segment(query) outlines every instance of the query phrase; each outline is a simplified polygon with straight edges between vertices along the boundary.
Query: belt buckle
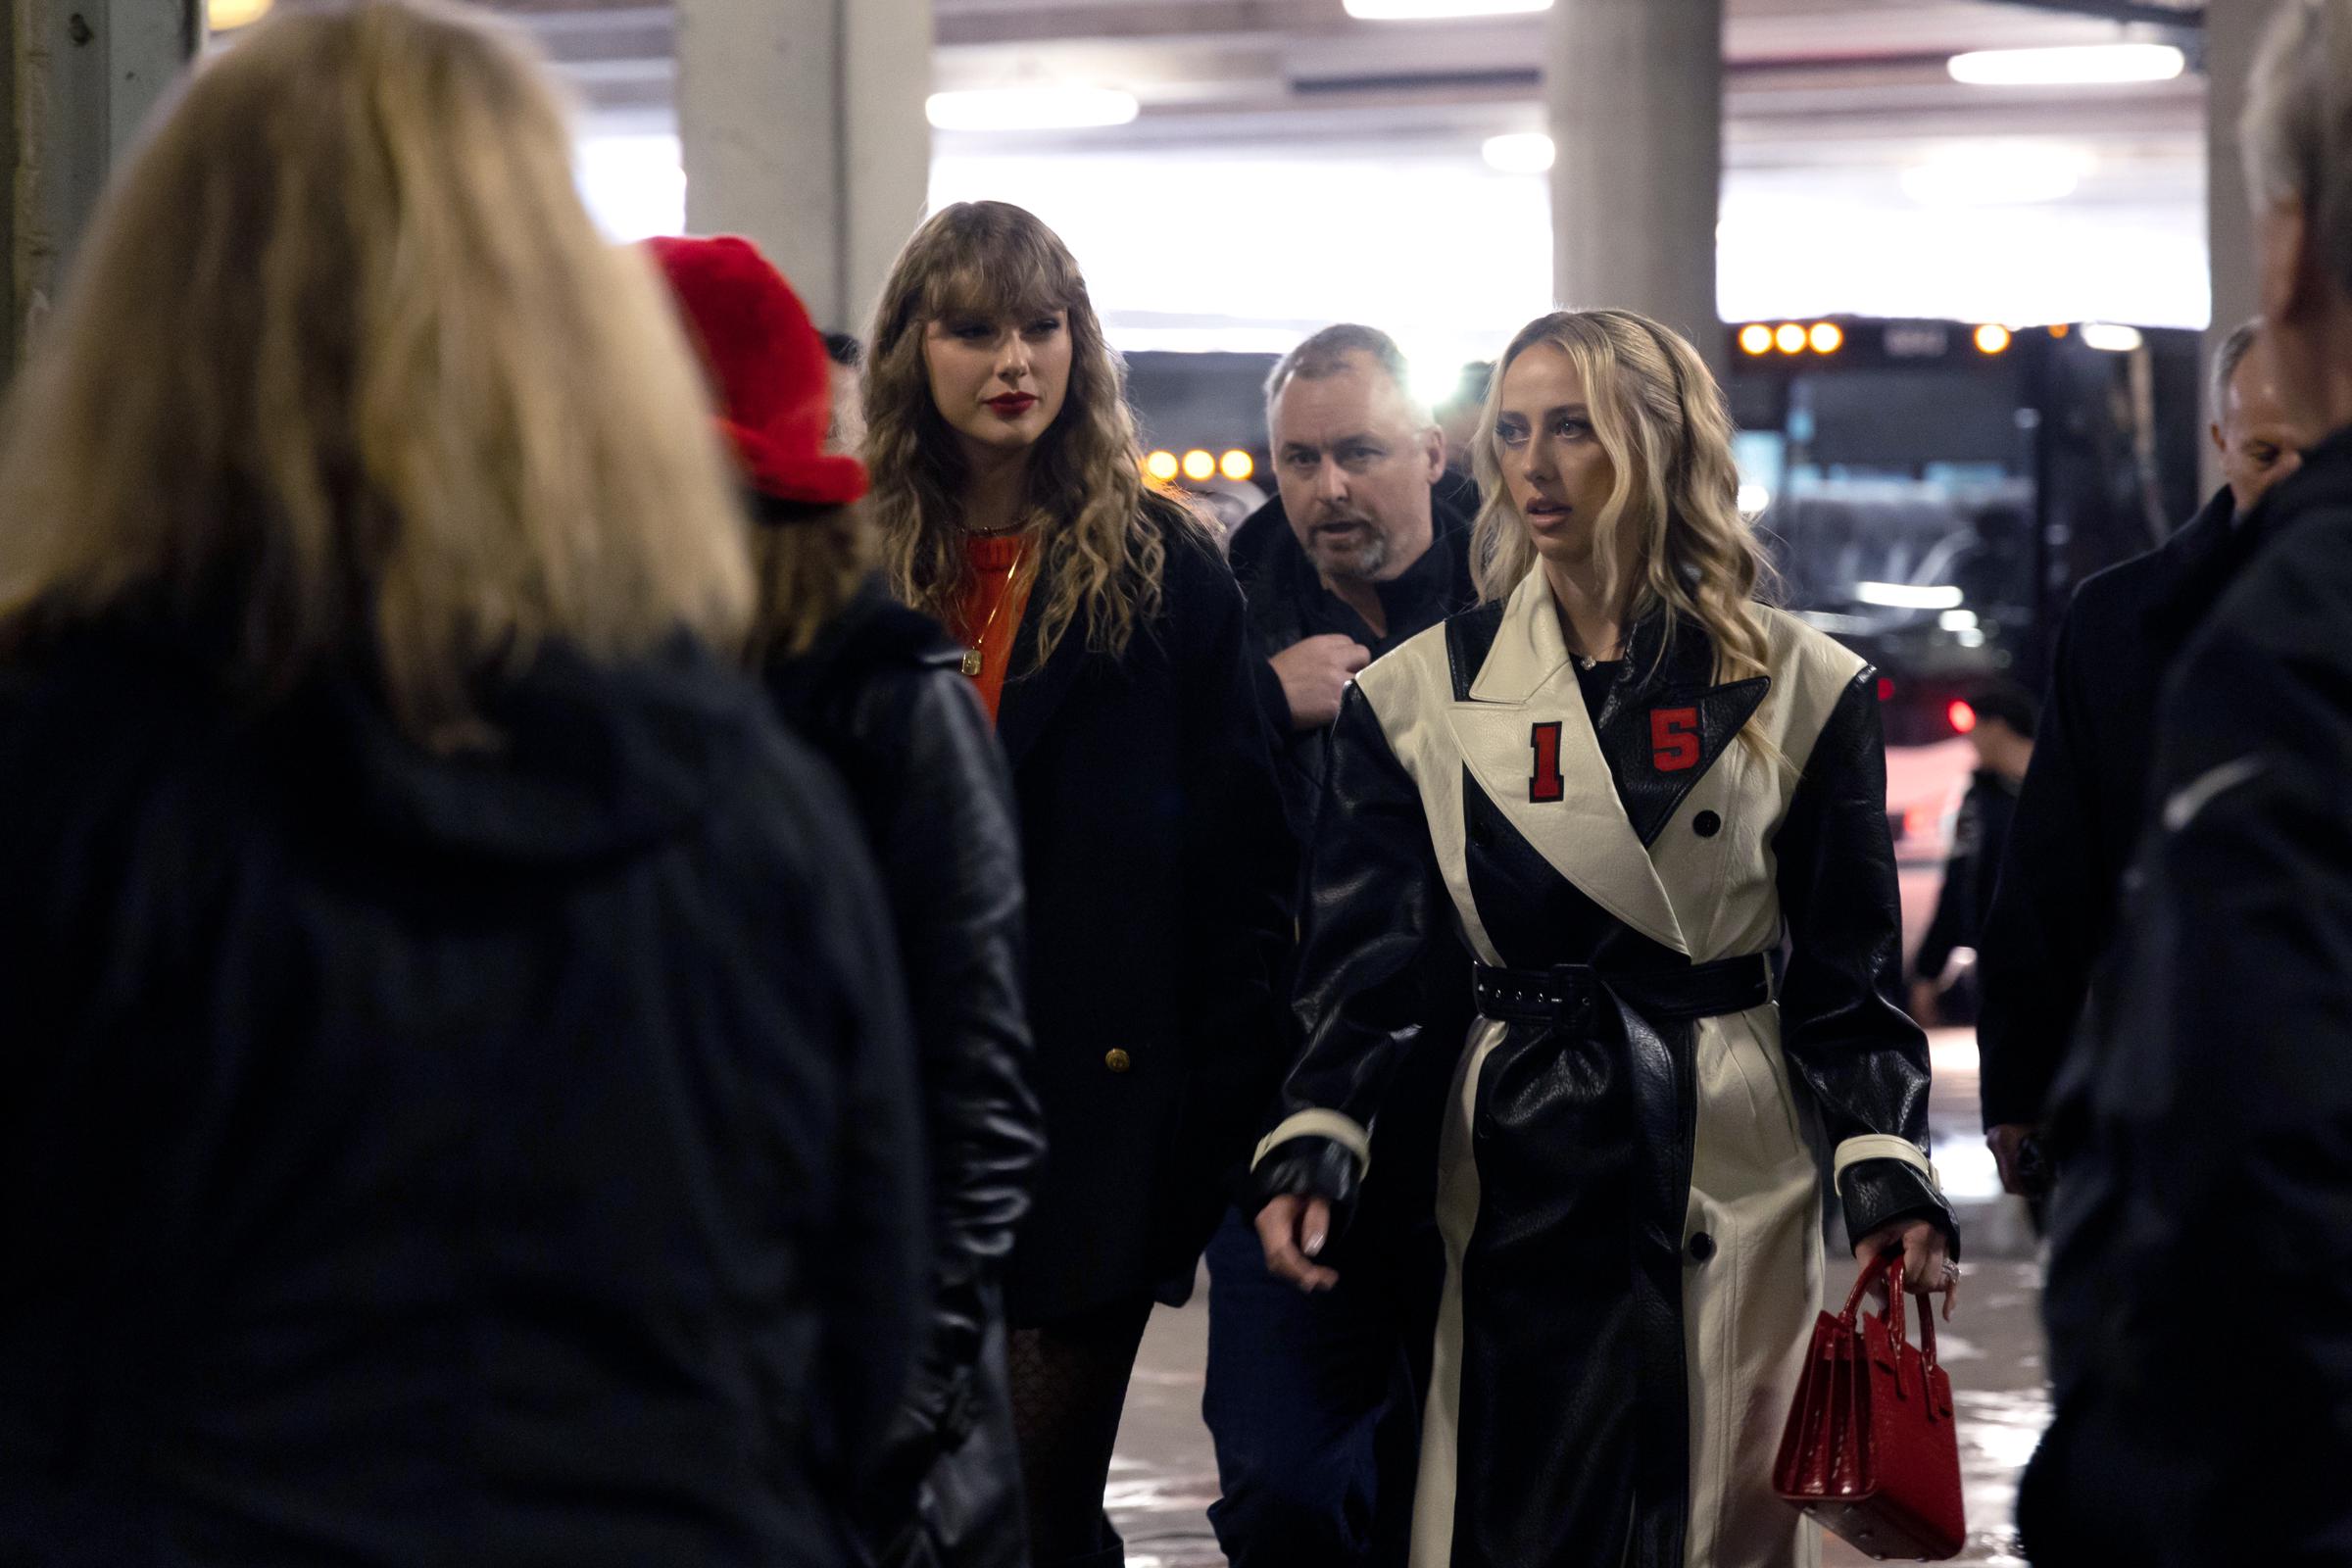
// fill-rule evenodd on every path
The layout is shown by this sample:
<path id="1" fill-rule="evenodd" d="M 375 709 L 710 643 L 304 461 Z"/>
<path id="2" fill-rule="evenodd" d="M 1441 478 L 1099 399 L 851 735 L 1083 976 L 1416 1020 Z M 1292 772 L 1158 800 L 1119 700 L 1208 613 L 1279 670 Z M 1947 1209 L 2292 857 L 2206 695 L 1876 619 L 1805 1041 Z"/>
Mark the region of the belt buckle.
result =
<path id="1" fill-rule="evenodd" d="M 1550 966 L 1548 973 L 1550 986 L 1556 996 L 1554 1014 L 1571 1028 L 1582 1029 L 1590 1026 L 1595 1013 L 1599 987 L 1595 971 L 1588 964 L 1560 963 Z"/>

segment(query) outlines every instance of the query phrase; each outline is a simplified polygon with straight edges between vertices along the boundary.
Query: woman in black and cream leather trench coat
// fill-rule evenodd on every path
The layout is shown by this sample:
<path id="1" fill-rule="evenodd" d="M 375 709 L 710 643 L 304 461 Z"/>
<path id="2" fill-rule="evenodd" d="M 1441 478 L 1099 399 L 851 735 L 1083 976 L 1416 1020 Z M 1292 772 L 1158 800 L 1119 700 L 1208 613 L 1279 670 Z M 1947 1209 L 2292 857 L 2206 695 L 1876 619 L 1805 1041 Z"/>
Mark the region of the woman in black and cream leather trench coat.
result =
<path id="1" fill-rule="evenodd" d="M 1484 604 L 1418 637 L 1359 675 L 1334 730 L 1332 771 L 1311 861 L 1297 1011 L 1307 1038 L 1256 1164 L 1269 1264 L 1311 1289 L 1331 1276 L 1313 1257 L 1360 1183 L 1385 1084 L 1416 1035 L 1425 944 L 1460 939 L 1477 958 L 1479 1013 L 1461 1054 L 1440 1154 L 1438 1215 L 1448 1259 L 1415 1501 L 1413 1568 L 1782 1568 L 1818 1560 L 1815 1529 L 1770 1491 L 1770 1469 L 1820 1293 L 1823 1195 L 1808 1127 L 1822 1128 L 1856 1250 L 1906 1249 L 1915 1284 L 1949 1288 L 1952 1224 L 1923 1151 L 1929 1075 L 1924 1036 L 1900 1008 L 1899 907 L 1887 830 L 1874 670 L 1829 638 L 1751 601 L 1761 557 L 1738 511 L 1721 395 L 1689 345 L 1640 317 L 1610 312 L 1549 317 L 1524 330 L 1502 363 L 1479 442 L 1490 506 L 1478 532 Z"/>

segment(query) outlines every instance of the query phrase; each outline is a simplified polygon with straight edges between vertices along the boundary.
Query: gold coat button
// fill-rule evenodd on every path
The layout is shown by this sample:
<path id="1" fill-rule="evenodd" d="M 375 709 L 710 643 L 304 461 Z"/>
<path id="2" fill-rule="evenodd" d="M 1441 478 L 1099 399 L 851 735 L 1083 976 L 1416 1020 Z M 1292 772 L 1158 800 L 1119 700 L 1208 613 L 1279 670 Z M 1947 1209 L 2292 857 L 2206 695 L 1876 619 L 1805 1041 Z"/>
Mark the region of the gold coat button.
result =
<path id="1" fill-rule="evenodd" d="M 1115 1074 L 1124 1074 L 1130 1070 L 1132 1063 L 1131 1055 L 1125 1049 L 1113 1048 L 1105 1054 L 1104 1062 L 1109 1071 Z"/>

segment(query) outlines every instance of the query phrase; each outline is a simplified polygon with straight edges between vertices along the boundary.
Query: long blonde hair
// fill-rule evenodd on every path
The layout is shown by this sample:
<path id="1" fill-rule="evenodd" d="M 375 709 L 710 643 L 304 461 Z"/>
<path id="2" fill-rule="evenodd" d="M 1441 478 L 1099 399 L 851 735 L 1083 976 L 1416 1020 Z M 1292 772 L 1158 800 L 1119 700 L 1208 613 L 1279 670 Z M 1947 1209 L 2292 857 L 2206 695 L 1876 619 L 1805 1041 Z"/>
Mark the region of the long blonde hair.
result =
<path id="1" fill-rule="evenodd" d="M 952 622 L 966 582 L 960 496 L 966 473 L 960 448 L 933 400 L 924 349 L 926 323 L 964 312 L 991 319 L 1053 313 L 1064 314 L 1073 347 L 1065 407 L 1030 454 L 1024 525 L 1037 531 L 1050 592 L 1040 622 L 1039 662 L 1080 621 L 1090 647 L 1116 656 L 1160 607 L 1167 532 L 1202 528 L 1185 509 L 1146 491 L 1136 428 L 1125 395 L 1123 364 L 1109 349 L 1076 262 L 1058 237 L 1031 213 L 1006 203 L 957 203 L 934 215 L 913 235 L 891 270 L 872 328 L 864 386 L 865 460 L 874 484 L 868 503 L 885 570 L 904 602 Z"/>
<path id="2" fill-rule="evenodd" d="M 603 662 L 638 656 L 683 629 L 731 645 L 754 598 L 742 523 L 697 372 L 645 262 L 600 238 L 574 190 L 565 118 L 537 63 L 500 30 L 415 0 L 361 0 L 271 20 L 201 71 L 107 196 L 45 351 L 13 391 L 0 455 L 0 646 L 19 648 L 71 624 L 133 611 L 200 620 L 229 635 L 227 680 L 261 699 L 283 694 L 329 660 L 369 654 L 392 711 L 418 741 L 444 748 L 490 740 L 478 710 L 485 689 L 557 638 Z"/>
<path id="3" fill-rule="evenodd" d="M 1687 339 L 1646 318 L 1623 310 L 1550 314 L 1528 324 L 1514 337 L 1491 378 L 1482 425 L 1472 444 L 1484 503 L 1472 531 L 1473 571 L 1482 601 L 1507 596 L 1537 564 L 1533 541 L 1504 481 L 1495 430 L 1505 371 L 1527 350 L 1548 342 L 1567 353 L 1582 378 L 1595 435 L 1615 467 L 1615 487 L 1595 525 L 1595 560 L 1604 599 L 1627 607 L 1629 621 L 1662 606 L 1675 621 L 1697 624 L 1714 644 L 1719 678 L 1727 680 L 1767 673 L 1766 633 L 1749 611 L 1772 572 L 1760 541 L 1738 506 L 1739 479 L 1731 447 L 1732 425 L 1719 385 Z"/>

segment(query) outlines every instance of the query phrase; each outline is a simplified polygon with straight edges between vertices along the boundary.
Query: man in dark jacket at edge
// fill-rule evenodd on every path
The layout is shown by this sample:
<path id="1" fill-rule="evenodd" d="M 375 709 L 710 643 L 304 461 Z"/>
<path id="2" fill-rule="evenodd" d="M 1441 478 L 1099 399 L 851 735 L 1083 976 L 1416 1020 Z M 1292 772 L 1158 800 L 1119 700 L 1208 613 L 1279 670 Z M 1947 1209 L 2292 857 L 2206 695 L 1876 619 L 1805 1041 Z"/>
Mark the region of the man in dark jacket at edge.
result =
<path id="1" fill-rule="evenodd" d="M 2144 815 L 2154 750 L 2155 711 L 2161 682 L 2184 643 L 2240 567 L 2251 536 L 2239 523 L 2273 486 L 2298 468 L 2303 438 L 2281 403 L 2264 356 L 2255 352 L 2259 322 L 2234 329 L 2216 355 L 2211 380 L 2214 440 L 2228 483 L 2196 517 L 2162 547 L 2084 580 L 2061 627 L 2034 754 L 2018 800 L 1979 955 L 1983 1121 L 2007 1191 L 2037 1199 L 2049 1179 L 2036 1135 L 2052 1080 L 2079 1020 L 2094 965 L 2115 932 L 2120 886 Z"/>
<path id="2" fill-rule="evenodd" d="M 1430 1111 L 1383 1118 L 1374 1168 L 1392 1178 L 1383 1192 L 1366 1187 L 1365 1215 L 1347 1241 L 1359 1264 L 1334 1292 L 1308 1297 L 1270 1275 L 1250 1219 L 1231 1213 L 1209 1247 L 1210 1331 L 1203 1412 L 1215 1442 L 1223 1495 L 1209 1515 L 1234 1568 L 1344 1568 L 1403 1563 L 1416 1461 L 1419 1408 L 1441 1273 L 1427 1180 L 1451 1057 L 1435 1050 L 1416 1065 L 1431 1081 L 1394 1101 Z M 1385 332 L 1343 324 L 1316 333 L 1278 365 L 1268 383 L 1268 418 L 1278 495 L 1237 530 L 1231 558 L 1245 594 L 1268 723 L 1284 743 L 1278 758 L 1288 818 L 1302 844 L 1310 834 L 1327 760 L 1326 733 L 1352 674 L 1400 643 L 1476 601 L 1469 569 L 1470 509 L 1450 502 L 1445 437 L 1410 393 L 1404 358 Z M 1446 994 L 1469 998 L 1467 956 Z"/>
<path id="3" fill-rule="evenodd" d="M 2062 1173 L 2053 1198 L 2053 1249 L 2045 1305 L 2057 1412 L 2020 1495 L 2026 1552 L 2036 1565 L 2349 1564 L 2352 1560 L 2352 0 L 2294 0 L 2281 6 L 2256 65 L 2243 135 L 2255 211 L 2265 352 L 2289 416 L 2323 436 L 2250 519 L 2250 560 L 2183 651 L 2158 704 L 2156 770 L 2119 939 L 2054 1091 L 2048 1138 Z"/>

